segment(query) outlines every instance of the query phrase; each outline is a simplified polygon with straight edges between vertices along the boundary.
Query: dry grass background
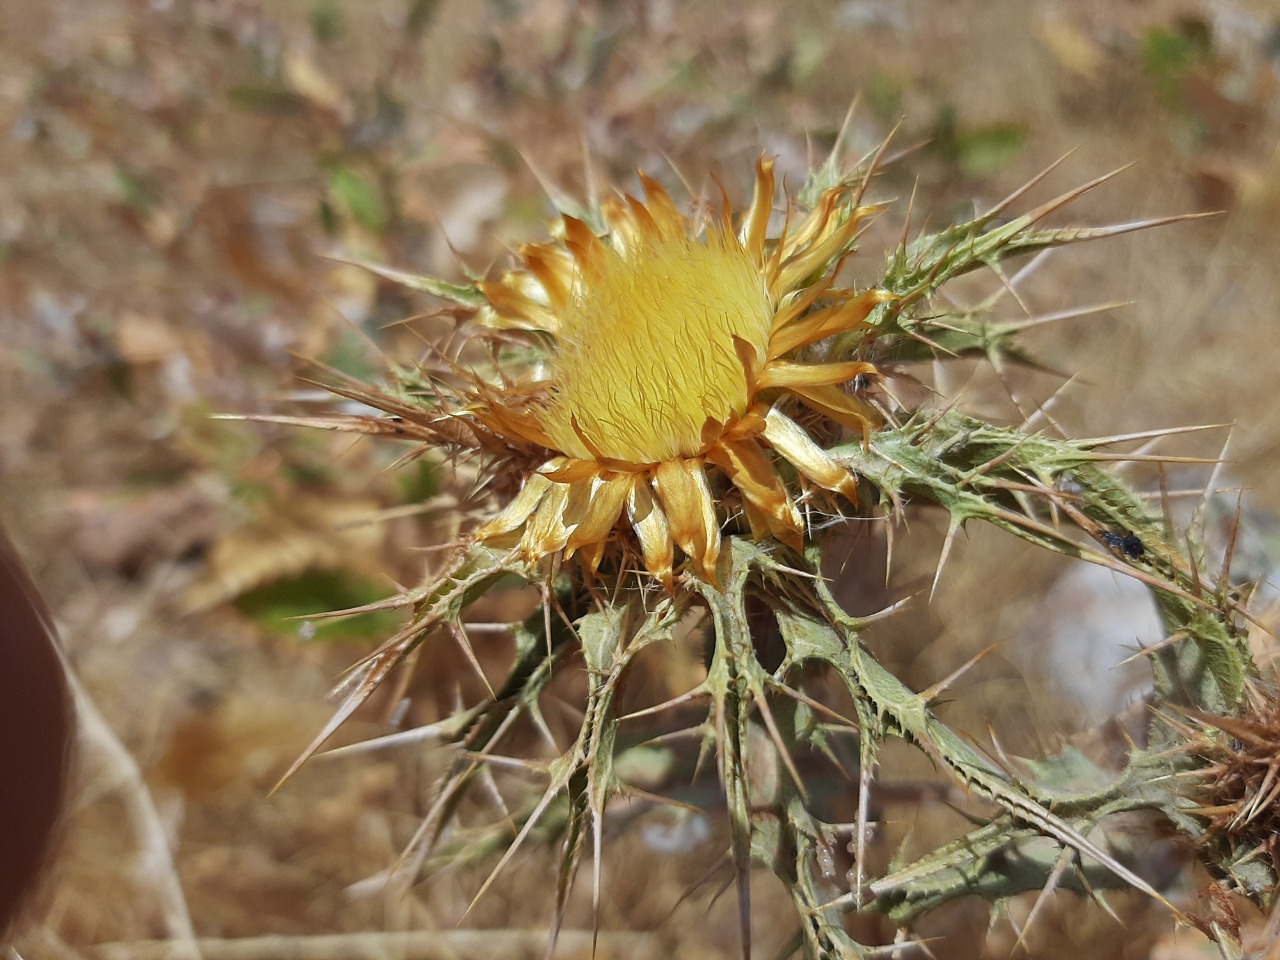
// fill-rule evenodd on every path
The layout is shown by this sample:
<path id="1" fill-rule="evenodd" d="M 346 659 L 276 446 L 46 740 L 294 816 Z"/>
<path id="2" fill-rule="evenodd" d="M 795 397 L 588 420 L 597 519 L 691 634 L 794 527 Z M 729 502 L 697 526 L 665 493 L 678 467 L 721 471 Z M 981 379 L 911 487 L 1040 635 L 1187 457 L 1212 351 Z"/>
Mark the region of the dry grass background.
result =
<path id="1" fill-rule="evenodd" d="M 56 863 L 13 942 L 22 957 L 156 957 L 138 941 L 207 939 L 205 957 L 540 956 L 549 903 L 547 861 L 528 855 L 460 922 L 484 868 L 455 865 L 390 903 L 372 878 L 393 862 L 427 804 L 435 758 L 417 750 L 315 762 L 270 800 L 264 794 L 324 721 L 330 681 L 387 623 L 312 630 L 280 616 L 361 602 L 425 574 L 432 556 L 413 549 L 449 536 L 448 472 L 423 466 L 383 473 L 398 451 L 326 436 L 209 420 L 211 411 L 262 412 L 315 402 L 303 356 L 358 374 L 376 372 L 386 356 L 410 361 L 448 322 L 397 323 L 430 302 L 320 255 L 352 255 L 446 277 L 489 266 L 511 242 L 536 237 L 549 211 L 539 181 L 580 195 L 590 180 L 632 188 L 636 168 L 703 189 L 712 170 L 740 197 L 758 152 L 776 153 L 796 184 L 811 151 L 825 151 L 856 95 L 852 143 L 869 149 L 905 117 L 895 143 L 924 145 L 886 172 L 876 188 L 940 219 L 993 202 L 1068 150 L 1076 151 L 1053 183 L 1063 189 L 1133 160 L 1137 167 L 1077 204 L 1071 219 L 1090 223 L 1221 208 L 1226 216 L 1056 254 L 1019 288 L 1034 313 L 1130 299 L 1133 305 L 1037 330 L 1030 343 L 1048 365 L 1080 376 L 1056 401 L 1055 418 L 1074 434 L 1099 435 L 1188 423 L 1232 422 L 1230 481 L 1244 487 L 1260 571 L 1276 553 L 1271 517 L 1280 511 L 1280 392 L 1273 386 L 1280 353 L 1280 18 L 1269 0 L 1011 0 L 682 3 L 672 0 L 278 0 L 10 0 L 0 11 L 0 512 L 55 611 L 90 714 Z M 954 709 L 980 735 L 987 719 L 1015 747 L 1093 727 L 1100 718 L 1063 679 L 1073 666 L 1044 649 L 1063 621 L 1128 625 L 1143 609 L 1060 586 L 1064 570 L 991 536 L 975 536 L 953 556 L 936 605 L 913 614 L 877 649 L 908 682 L 928 683 L 994 638 L 1008 638 L 1010 651 L 960 692 Z M 599 956 L 730 956 L 736 948 L 730 898 L 715 899 L 723 873 L 679 899 L 718 859 L 717 823 L 675 855 L 664 813 L 641 809 L 611 848 Z M 1066 899 L 1028 942 L 1034 954 L 1172 958 L 1204 955 L 1204 945 L 1139 904 L 1125 904 L 1127 927 Z M 347 732 L 348 740 L 435 719 L 450 707 L 462 662 L 445 655 L 417 665 L 404 717 L 371 711 Z M 938 957 L 1004 957 L 1014 948 L 1008 922 L 959 904 L 929 921 Z M 787 904 L 762 876 L 756 898 L 757 954 L 770 957 L 790 932 Z M 971 409 L 1008 421 L 1019 416 L 990 376 L 947 380 Z M 901 802 L 885 816 L 925 837 L 951 816 L 941 806 Z M 586 900 L 573 903 L 557 956 L 590 954 Z M 906 591 L 938 545 L 926 516 L 915 528 L 920 570 L 905 560 L 892 586 Z M 1061 381 L 1043 374 L 1014 375 L 1024 406 L 1053 394 Z M 1178 451 L 1217 456 L 1222 434 L 1180 440 Z M 990 276 L 961 291 L 977 298 L 996 289 Z M 427 498 L 428 513 L 379 514 Z M 1173 487 L 1204 483 L 1204 472 L 1171 478 Z M 930 777 L 904 758 L 895 775 Z"/>

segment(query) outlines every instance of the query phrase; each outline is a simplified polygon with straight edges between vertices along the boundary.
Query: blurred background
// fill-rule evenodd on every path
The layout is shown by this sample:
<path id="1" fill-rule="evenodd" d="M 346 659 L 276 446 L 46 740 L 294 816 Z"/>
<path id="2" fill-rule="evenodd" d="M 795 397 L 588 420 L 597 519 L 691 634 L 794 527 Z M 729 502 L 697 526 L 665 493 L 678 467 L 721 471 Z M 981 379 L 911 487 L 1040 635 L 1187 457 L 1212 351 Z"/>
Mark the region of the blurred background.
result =
<path id="1" fill-rule="evenodd" d="M 998 296 L 997 315 L 1014 319 L 1103 304 L 1109 309 L 1031 330 L 1026 344 L 1051 372 L 1011 372 L 1005 383 L 969 363 L 938 374 L 937 386 L 973 412 L 1012 423 L 1054 394 L 1053 419 L 1072 435 L 1095 436 L 1195 423 L 1235 423 L 1216 486 L 1243 490 L 1245 524 L 1235 574 L 1268 575 L 1279 553 L 1280 361 L 1280 15 L 1272 0 L 868 0 L 722 3 L 667 0 L 9 0 L 0 6 L 0 516 L 56 616 L 83 706 L 77 766 L 53 865 L 14 935 L 22 958 L 168 956 L 141 941 L 207 939 L 204 956 L 542 956 L 550 904 L 547 859 L 531 851 L 460 921 L 488 867 L 460 864 L 389 902 L 376 878 L 394 862 L 425 811 L 438 761 L 421 749 L 314 762 L 269 800 L 266 793 L 327 718 L 332 680 L 398 622 L 385 612 L 338 623 L 284 618 L 369 602 L 422 579 L 458 522 L 447 468 L 429 459 L 386 471 L 403 450 L 315 432 L 211 419 L 210 414 L 321 410 L 316 363 L 375 380 L 390 363 L 410 363 L 453 326 L 430 299 L 331 258 L 358 258 L 451 279 L 501 263 L 511 244 L 541 237 L 553 193 L 637 187 L 636 169 L 704 194 L 714 173 L 742 204 L 759 153 L 775 154 L 792 187 L 831 147 L 850 107 L 849 155 L 859 157 L 890 134 L 904 155 L 877 179 L 872 198 L 897 201 L 855 268 L 870 277 L 897 236 L 913 189 L 913 225 L 940 225 L 988 207 L 1067 152 L 1072 156 L 1016 212 L 1129 162 L 1136 166 L 1054 219 L 1092 224 L 1207 210 L 1223 216 L 1053 253 L 1007 292 L 992 275 L 956 287 L 954 307 Z M 978 530 L 956 547 L 934 602 L 887 630 L 876 652 L 912 685 L 928 685 L 997 638 L 1003 650 L 964 682 L 946 719 L 1031 753 L 1053 738 L 1086 734 L 1141 692 L 1143 672 L 1110 667 L 1160 631 L 1144 594 Z M 724 849 L 714 818 L 621 831 L 606 868 L 600 956 L 733 956 L 736 948 L 733 896 L 716 899 L 722 876 L 695 887 Z M 1210 946 L 1139 902 L 1118 897 L 1127 926 L 1065 897 L 1028 943 L 1043 956 L 1086 943 L 1095 957 L 1209 957 Z M 373 710 L 344 732 L 348 741 L 437 719 L 452 706 L 466 662 L 448 646 L 406 676 L 407 711 Z M 1006 919 L 960 904 L 929 921 L 949 957 L 1009 956 L 1017 936 Z M 902 597 L 930 575 L 943 527 L 924 516 L 883 598 Z M 785 894 L 761 874 L 754 892 L 760 956 L 772 956 L 794 924 Z M 589 889 L 572 904 L 557 956 L 591 954 Z M 1225 431 L 1166 441 L 1160 451 L 1219 457 Z M 891 814 L 905 832 L 951 814 L 910 802 Z M 1170 490 L 1201 490 L 1209 468 L 1170 469 Z M 929 765 L 903 755 L 896 775 L 928 779 Z M 1228 526 L 1237 494 L 1209 503 Z M 1193 894 L 1195 877 L 1168 881 Z"/>

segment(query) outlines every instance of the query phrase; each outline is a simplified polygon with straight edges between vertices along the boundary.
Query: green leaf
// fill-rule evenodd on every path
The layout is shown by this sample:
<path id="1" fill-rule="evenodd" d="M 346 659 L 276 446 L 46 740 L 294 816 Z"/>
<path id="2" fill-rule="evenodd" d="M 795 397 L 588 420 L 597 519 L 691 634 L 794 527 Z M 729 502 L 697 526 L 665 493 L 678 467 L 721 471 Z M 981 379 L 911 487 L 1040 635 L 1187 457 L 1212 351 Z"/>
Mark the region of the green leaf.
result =
<path id="1" fill-rule="evenodd" d="M 341 570 L 311 570 L 293 577 L 281 579 L 257 588 L 237 598 L 235 606 L 265 629 L 275 633 L 295 635 L 308 633 L 296 619 L 333 610 L 357 607 L 384 599 L 387 591 L 381 583 Z M 404 617 L 394 611 L 378 611 L 340 619 L 306 621 L 317 640 L 352 640 L 384 635 L 394 631 Z"/>
<path id="2" fill-rule="evenodd" d="M 1186 18 L 1173 27 L 1156 26 L 1149 30 L 1143 38 L 1142 51 L 1145 72 L 1166 106 L 1176 109 L 1184 109 L 1187 103 L 1182 81 L 1196 64 L 1208 61 L 1212 51 L 1212 39 L 1207 23 L 1191 18 Z"/>
<path id="3" fill-rule="evenodd" d="M 233 106 L 251 111 L 281 116 L 299 113 L 307 108 L 307 99 L 282 83 L 270 81 L 255 83 L 249 83 L 232 86 L 227 91 L 227 99 Z"/>
<path id="4" fill-rule="evenodd" d="M 337 0 L 315 0 L 310 17 L 310 23 L 313 36 L 321 44 L 330 44 L 340 39 L 345 31 L 345 24 L 341 9 Z"/>
<path id="5" fill-rule="evenodd" d="M 1006 122 L 988 125 L 963 132 L 958 139 L 958 160 L 961 171 L 967 176 L 980 179 L 991 176 L 1005 169 L 1025 147 L 1028 131 L 1027 124 L 1018 122 Z"/>
<path id="6" fill-rule="evenodd" d="M 441 481 L 439 464 L 426 457 L 422 457 L 401 469 L 398 474 L 400 496 L 407 503 L 424 503 L 436 495 L 439 491 Z"/>
<path id="7" fill-rule="evenodd" d="M 381 234 L 386 227 L 388 216 L 381 191 L 377 185 L 360 173 L 343 164 L 332 164 L 329 170 L 329 189 L 336 202 L 348 211 L 350 215 L 359 225 L 375 234 Z"/>

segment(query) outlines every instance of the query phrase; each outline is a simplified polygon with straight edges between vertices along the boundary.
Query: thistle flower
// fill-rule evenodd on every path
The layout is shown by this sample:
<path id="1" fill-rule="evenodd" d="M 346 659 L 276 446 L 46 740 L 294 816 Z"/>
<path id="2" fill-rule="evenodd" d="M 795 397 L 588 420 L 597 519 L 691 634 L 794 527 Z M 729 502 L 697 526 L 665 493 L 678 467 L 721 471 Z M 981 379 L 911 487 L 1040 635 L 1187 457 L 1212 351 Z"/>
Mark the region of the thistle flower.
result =
<path id="1" fill-rule="evenodd" d="M 615 197 L 602 204 L 603 237 L 577 218 L 564 215 L 561 239 L 520 248 L 522 267 L 480 287 L 486 298 L 480 318 L 491 327 L 536 331 L 550 342 L 547 373 L 500 392 L 478 381 L 456 415 L 472 418 L 514 447 L 546 451 L 547 457 L 501 513 L 478 530 L 479 539 L 517 544 L 526 561 L 580 552 L 593 572 L 620 528 L 634 530 L 644 567 L 671 589 L 676 545 L 697 577 L 714 583 L 724 512 L 714 491 L 720 475 L 737 491 L 752 534 L 801 549 L 805 528 L 795 498 L 778 472 L 778 457 L 819 488 L 856 500 L 856 479 L 822 450 L 787 411 L 795 404 L 864 435 L 882 422 L 873 407 L 838 386 L 876 369 L 867 361 L 809 362 L 803 352 L 818 341 L 859 327 L 876 305 L 893 298 L 877 289 L 859 293 L 834 287 L 834 265 L 850 248 L 871 207 L 859 205 L 853 186 L 829 188 L 804 220 L 767 239 L 776 190 L 772 160 L 757 163 L 753 200 L 736 228 L 726 199 L 719 221 L 703 223 L 682 215 L 663 186 L 641 174 L 646 199 Z"/>
<path id="2" fill-rule="evenodd" d="M 805 185 L 814 207 L 771 232 L 776 191 L 772 163 L 761 160 L 746 214 L 683 215 L 663 187 L 643 175 L 644 199 L 620 195 L 582 218 L 563 216 L 551 241 L 519 248 L 520 265 L 493 280 L 455 284 L 372 266 L 381 275 L 453 302 L 469 325 L 467 342 L 492 344 L 492 367 L 445 358 L 452 372 L 429 382 L 398 370 L 393 394 L 346 380 L 330 389 L 387 414 L 254 418 L 412 440 L 486 463 L 499 508 L 424 583 L 366 609 L 409 608 L 409 621 L 356 666 L 338 690 L 335 714 L 286 775 L 287 779 L 412 653 L 457 641 L 480 674 L 490 695 L 415 734 L 459 745 L 403 861 L 403 878 L 414 883 L 434 851 L 457 861 L 475 844 L 450 844 L 449 832 L 482 764 L 514 765 L 547 777 L 540 797 L 515 818 L 507 805 L 489 835 L 507 846 L 477 895 L 481 896 L 553 807 L 563 814 L 552 939 L 559 928 L 587 838 L 593 843 L 593 904 L 599 908 L 605 812 L 618 794 L 644 794 L 624 776 L 622 726 L 662 712 L 698 736 L 699 760 L 714 752 L 729 822 L 743 956 L 751 955 L 751 863 L 768 864 L 788 887 L 803 920 L 796 941 L 811 956 L 865 956 L 844 927 L 842 913 L 876 908 L 904 926 L 950 898 L 980 893 L 998 902 L 1038 885 L 1051 891 L 1075 862 L 1081 888 L 1124 883 L 1168 905 L 1162 894 L 1092 834 L 1113 814 L 1154 808 L 1192 838 L 1210 834 L 1222 816 L 1266 826 L 1276 794 L 1273 755 L 1259 750 L 1240 791 L 1205 795 L 1191 811 L 1175 786 L 1194 774 L 1244 771 L 1237 759 L 1133 745 L 1120 782 L 1072 749 L 1038 759 L 1034 775 L 984 756 L 931 708 L 967 667 L 916 694 L 871 655 L 862 633 L 890 612 L 851 618 L 821 577 L 823 546 L 798 507 L 815 491 L 852 501 L 863 482 L 888 520 L 901 519 L 912 503 L 933 503 L 949 513 L 948 543 L 966 522 L 986 522 L 1041 548 L 1086 559 L 1139 579 L 1155 590 L 1171 640 L 1151 648 L 1155 697 L 1229 719 L 1216 725 L 1230 735 L 1252 665 L 1232 589 L 1207 583 L 1145 499 L 1107 472 L 1101 447 L 1147 434 L 1074 440 L 988 423 L 952 410 L 900 407 L 886 425 L 875 405 L 842 385 L 900 364 L 965 356 L 1025 360 L 1018 333 L 1050 317 L 1010 323 L 979 309 L 936 309 L 935 294 L 955 276 L 990 268 L 1012 292 L 1002 260 L 1183 219 L 1176 217 L 1099 227 L 1037 228 L 1042 219 L 1108 179 L 1106 175 L 1013 219 L 1003 214 L 1037 179 L 978 217 L 909 239 L 890 252 L 878 285 L 861 291 L 836 286 L 840 267 L 874 208 L 860 202 L 880 154 L 846 176 L 833 156 Z M 873 879 L 867 872 L 871 788 L 883 742 L 909 742 L 1002 813 L 958 839 Z M 472 604 L 511 578 L 529 583 L 569 556 L 582 567 L 546 586 L 542 608 L 509 629 L 515 653 L 500 687 L 491 684 L 471 648 L 466 619 Z M 670 641 L 689 616 L 707 631 L 706 674 L 693 689 L 625 714 L 621 692 L 643 650 Z M 821 862 L 837 829 L 811 807 L 800 759 L 827 756 L 858 786 L 854 872 L 842 891 Z M 565 746 L 540 705 L 551 678 L 576 658 L 586 669 L 580 720 Z M 553 759 L 508 754 L 507 730 L 526 719 L 560 754 Z M 1245 890 L 1274 890 L 1275 866 L 1249 854 L 1228 868 Z M 835 677 L 853 705 L 853 715 L 817 700 L 805 681 L 820 669 Z M 1099 552 L 1083 540 L 1118 529 L 1142 531 L 1143 551 Z M 669 598 L 619 587 L 637 566 L 668 588 Z M 831 738 L 853 732 L 859 745 L 856 770 L 845 769 Z M 786 649 L 777 665 L 757 656 L 766 630 Z M 690 574 L 676 591 L 677 547 Z M 806 554 L 779 559 L 776 543 Z M 835 442 L 840 428 L 865 442 Z M 1201 846 L 1211 862 L 1223 843 Z"/>

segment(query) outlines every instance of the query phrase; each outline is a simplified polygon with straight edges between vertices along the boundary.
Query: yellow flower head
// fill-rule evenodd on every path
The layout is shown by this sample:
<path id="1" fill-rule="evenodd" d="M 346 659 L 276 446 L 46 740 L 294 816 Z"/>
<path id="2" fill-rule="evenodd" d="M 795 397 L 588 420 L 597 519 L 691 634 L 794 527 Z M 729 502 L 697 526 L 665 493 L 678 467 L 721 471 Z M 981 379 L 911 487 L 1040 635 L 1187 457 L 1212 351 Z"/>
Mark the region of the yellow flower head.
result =
<path id="1" fill-rule="evenodd" d="M 799 550 L 805 529 L 794 500 L 775 468 L 775 453 L 817 486 L 854 499 L 857 485 L 784 411 L 793 400 L 864 435 L 880 422 L 873 408 L 838 386 L 875 369 L 869 362 L 806 362 L 799 354 L 817 341 L 858 327 L 887 294 L 833 289 L 833 264 L 851 248 L 860 224 L 873 209 L 857 205 L 851 187 L 829 189 L 802 223 L 767 240 L 775 188 L 771 161 L 760 161 L 752 204 L 736 229 L 727 202 L 720 220 L 703 226 L 681 214 L 663 187 L 643 175 L 645 200 L 628 197 L 607 200 L 601 210 L 607 231 L 600 237 L 582 221 L 565 216 L 560 241 L 521 247 L 523 267 L 481 287 L 487 301 L 482 318 L 491 326 L 539 331 L 554 341 L 546 376 L 503 393 L 481 388 L 463 411 L 497 436 L 548 451 L 546 464 L 526 478 L 515 499 L 476 535 L 484 540 L 513 542 L 531 562 L 556 553 L 580 553 L 594 570 L 611 541 L 638 542 L 643 565 L 670 588 L 677 546 L 695 575 L 714 582 L 723 518 L 714 490 L 725 480 L 737 490 L 753 536 L 771 536 Z"/>

